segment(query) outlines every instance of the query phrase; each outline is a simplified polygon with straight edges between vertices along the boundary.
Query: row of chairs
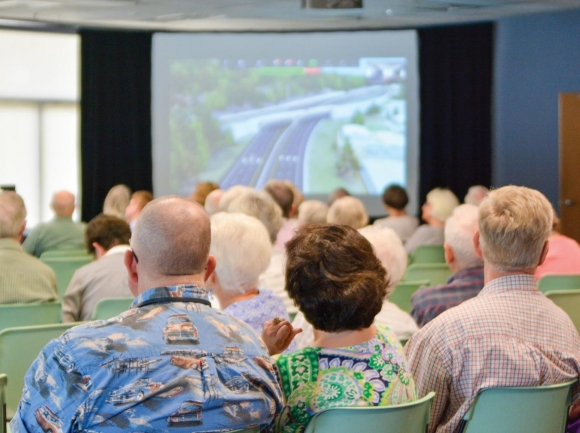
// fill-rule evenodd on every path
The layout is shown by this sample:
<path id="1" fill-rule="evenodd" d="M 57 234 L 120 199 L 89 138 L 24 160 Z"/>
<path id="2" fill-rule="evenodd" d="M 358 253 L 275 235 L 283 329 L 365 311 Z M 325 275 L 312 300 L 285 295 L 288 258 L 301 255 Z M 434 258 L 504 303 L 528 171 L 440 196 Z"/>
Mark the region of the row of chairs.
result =
<path id="1" fill-rule="evenodd" d="M 62 249 L 57 249 L 44 252 L 40 257 L 40 260 L 52 268 L 55 273 L 57 285 L 58 298 L 61 302 L 72 278 L 76 270 L 92 261 L 93 257 L 87 253 L 87 251 L 83 249 L 70 249 L 64 248 Z"/>

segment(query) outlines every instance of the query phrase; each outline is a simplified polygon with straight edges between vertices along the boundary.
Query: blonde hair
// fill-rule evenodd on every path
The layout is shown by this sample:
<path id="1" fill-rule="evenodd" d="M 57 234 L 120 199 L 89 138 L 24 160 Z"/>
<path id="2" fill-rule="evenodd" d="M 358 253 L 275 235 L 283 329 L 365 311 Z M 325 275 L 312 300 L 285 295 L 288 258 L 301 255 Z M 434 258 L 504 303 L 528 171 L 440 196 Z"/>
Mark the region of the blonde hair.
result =
<path id="1" fill-rule="evenodd" d="M 350 196 L 345 196 L 334 201 L 330 207 L 327 216 L 328 223 L 333 224 L 342 224 L 347 225 L 355 229 L 360 229 L 368 224 L 368 216 L 363 203 L 358 198 Z"/>
<path id="2" fill-rule="evenodd" d="M 426 201 L 431 207 L 431 215 L 439 221 L 444 222 L 450 217 L 454 209 L 459 205 L 459 201 L 453 192 L 448 189 L 440 188 L 435 188 L 428 193 L 426 197 Z"/>
<path id="3" fill-rule="evenodd" d="M 552 230 L 553 213 L 551 204 L 540 192 L 526 187 L 507 186 L 502 188 L 492 191 L 479 207 L 479 217 L 480 243 L 485 261 L 497 269 L 504 272 L 511 272 L 534 268 L 537 266 L 545 244 Z"/>
<path id="4" fill-rule="evenodd" d="M 112 187 L 105 198 L 103 208 L 103 212 L 105 215 L 109 215 L 118 217 L 124 219 L 125 213 L 126 208 L 129 203 L 131 196 L 131 191 L 128 186 L 123 184 L 119 184 Z"/>

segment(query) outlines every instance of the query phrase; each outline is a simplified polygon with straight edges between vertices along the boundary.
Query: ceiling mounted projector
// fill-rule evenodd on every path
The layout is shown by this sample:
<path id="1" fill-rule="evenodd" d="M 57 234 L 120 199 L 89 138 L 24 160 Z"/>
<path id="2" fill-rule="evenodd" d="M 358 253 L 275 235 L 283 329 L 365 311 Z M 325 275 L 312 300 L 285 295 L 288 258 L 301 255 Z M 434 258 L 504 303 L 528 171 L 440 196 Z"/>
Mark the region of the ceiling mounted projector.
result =
<path id="1" fill-rule="evenodd" d="M 358 9 L 363 8 L 363 0 L 302 0 L 302 8 L 313 9 Z"/>

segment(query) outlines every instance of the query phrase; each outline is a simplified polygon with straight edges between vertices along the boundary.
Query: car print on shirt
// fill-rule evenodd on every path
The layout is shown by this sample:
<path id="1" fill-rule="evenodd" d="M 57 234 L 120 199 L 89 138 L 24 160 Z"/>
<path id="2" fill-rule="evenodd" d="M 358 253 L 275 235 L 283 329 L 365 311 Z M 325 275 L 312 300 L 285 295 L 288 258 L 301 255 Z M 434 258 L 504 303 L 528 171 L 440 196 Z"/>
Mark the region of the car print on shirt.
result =
<path id="1" fill-rule="evenodd" d="M 150 378 L 142 378 L 128 385 L 123 386 L 114 390 L 115 391 L 110 392 L 106 402 L 110 404 L 120 405 L 133 403 L 141 401 L 148 395 L 158 390 L 162 387 L 162 383 L 158 382 L 152 382 Z"/>
<path id="2" fill-rule="evenodd" d="M 135 321 L 139 322 L 149 320 L 157 316 L 163 311 L 163 307 L 159 306 L 152 309 L 140 317 Z"/>
<path id="3" fill-rule="evenodd" d="M 199 343 L 198 333 L 197 329 L 186 314 L 178 314 L 167 317 L 166 324 L 163 330 L 163 337 L 167 343 L 179 343 L 194 344 Z"/>
<path id="4" fill-rule="evenodd" d="M 42 407 L 38 408 L 35 412 L 36 421 L 45 433 L 62 433 L 62 422 L 51 410 L 48 406 L 44 405 Z"/>
<path id="5" fill-rule="evenodd" d="M 203 403 L 198 401 L 186 400 L 181 405 L 178 411 L 173 413 L 167 418 L 167 422 L 168 426 L 173 426 L 177 424 L 202 424 L 202 415 Z"/>
<path id="6" fill-rule="evenodd" d="M 55 350 L 54 352 L 54 356 L 57 360 L 61 367 L 64 368 L 67 373 L 69 373 L 73 371 L 75 367 L 75 363 L 71 356 L 70 356 L 62 351 L 62 346 L 58 346 Z"/>
<path id="7" fill-rule="evenodd" d="M 142 370 L 147 372 L 156 368 L 155 364 L 162 361 L 161 359 L 135 358 L 115 358 L 99 365 L 99 367 L 104 367 L 109 368 L 110 373 L 118 373 L 122 374 L 131 371 L 140 371 Z"/>

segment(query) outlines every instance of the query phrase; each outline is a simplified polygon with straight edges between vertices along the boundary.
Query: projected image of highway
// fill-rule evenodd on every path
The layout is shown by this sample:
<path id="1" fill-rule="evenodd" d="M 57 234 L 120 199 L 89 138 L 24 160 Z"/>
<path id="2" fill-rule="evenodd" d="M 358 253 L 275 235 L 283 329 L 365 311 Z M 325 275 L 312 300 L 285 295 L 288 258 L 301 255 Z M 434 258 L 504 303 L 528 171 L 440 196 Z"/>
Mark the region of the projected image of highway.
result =
<path id="1" fill-rule="evenodd" d="M 225 68 L 219 61 L 189 62 L 175 66 L 173 107 L 170 116 L 172 173 L 178 173 L 173 185 L 177 193 L 188 194 L 197 182 L 208 180 L 218 182 L 223 189 L 238 184 L 261 188 L 270 179 L 289 179 L 306 194 L 326 193 L 337 187 L 347 185 L 354 194 L 376 194 L 389 182 L 405 182 L 406 115 L 404 59 L 369 58 L 360 60 L 356 66 L 335 66 L 313 67 L 292 66 Z"/>

